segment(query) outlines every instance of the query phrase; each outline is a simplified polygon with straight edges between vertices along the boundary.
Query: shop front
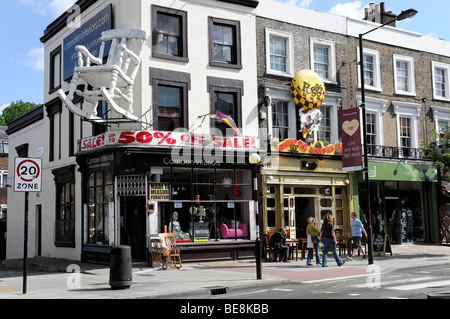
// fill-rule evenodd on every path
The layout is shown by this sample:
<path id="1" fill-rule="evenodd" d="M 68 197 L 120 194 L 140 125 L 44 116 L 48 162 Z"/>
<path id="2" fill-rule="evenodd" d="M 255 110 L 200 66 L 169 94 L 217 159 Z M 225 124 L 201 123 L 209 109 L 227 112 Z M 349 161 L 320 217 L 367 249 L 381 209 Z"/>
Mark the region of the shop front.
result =
<path id="1" fill-rule="evenodd" d="M 313 217 L 320 222 L 326 214 L 332 214 L 336 228 L 342 230 L 342 235 L 347 235 L 351 232 L 349 224 L 354 198 L 352 183 L 353 174 L 342 171 L 342 161 L 340 157 L 334 158 L 330 157 L 326 158 L 303 157 L 280 155 L 277 170 L 267 166 L 264 169 L 265 192 L 264 197 L 264 225 L 265 233 L 277 231 L 281 226 L 288 230 L 291 238 L 306 238 L 306 229 L 308 217 Z"/>
<path id="2" fill-rule="evenodd" d="M 254 138 L 238 138 L 222 139 L 222 144 L 212 149 L 185 144 L 180 148 L 137 144 L 122 139 L 123 145 L 117 145 L 111 133 L 81 141 L 81 149 L 77 156 L 77 161 L 83 174 L 84 204 L 82 259 L 88 261 L 100 261 L 109 257 L 109 251 L 112 245 L 130 245 L 133 259 L 147 259 L 149 238 L 163 232 L 176 233 L 177 244 L 181 246 L 182 261 L 216 259 L 234 259 L 254 257 L 254 244 L 257 234 L 257 208 L 255 207 L 253 179 L 254 169 L 248 160 L 249 154 L 255 151 L 258 141 Z M 121 136 L 135 137 L 135 143 L 140 138 L 141 144 L 144 133 L 129 133 Z M 176 147 L 177 137 L 175 133 L 169 143 Z M 147 137 L 156 133 L 146 131 Z"/>
<path id="3" fill-rule="evenodd" d="M 437 197 L 437 170 L 434 165 L 425 163 L 411 164 L 400 162 L 369 162 L 369 171 L 372 225 L 373 233 L 388 234 L 392 244 L 401 244 L 407 242 L 418 242 L 437 243 L 439 239 Z M 368 221 L 368 214 L 364 211 L 365 203 L 361 200 L 366 198 L 365 193 L 365 183 L 362 174 L 358 174 L 361 205 L 363 220 Z"/>

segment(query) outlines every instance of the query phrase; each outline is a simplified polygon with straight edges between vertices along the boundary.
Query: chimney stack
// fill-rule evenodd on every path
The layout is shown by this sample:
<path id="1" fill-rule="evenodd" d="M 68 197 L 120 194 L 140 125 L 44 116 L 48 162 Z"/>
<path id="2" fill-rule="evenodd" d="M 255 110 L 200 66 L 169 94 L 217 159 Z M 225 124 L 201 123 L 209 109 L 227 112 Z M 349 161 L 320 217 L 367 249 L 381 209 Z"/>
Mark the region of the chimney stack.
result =
<path id="1" fill-rule="evenodd" d="M 393 21 L 392 23 L 388 24 L 391 26 L 396 27 L 396 22 L 392 20 L 394 20 L 395 19 L 397 15 L 391 12 L 392 11 L 386 12 L 386 9 L 385 2 L 381 2 L 379 5 L 374 3 L 370 3 L 368 7 L 369 8 L 365 8 L 365 18 L 362 20 L 365 20 L 381 24 L 384 24 L 388 22 Z"/>

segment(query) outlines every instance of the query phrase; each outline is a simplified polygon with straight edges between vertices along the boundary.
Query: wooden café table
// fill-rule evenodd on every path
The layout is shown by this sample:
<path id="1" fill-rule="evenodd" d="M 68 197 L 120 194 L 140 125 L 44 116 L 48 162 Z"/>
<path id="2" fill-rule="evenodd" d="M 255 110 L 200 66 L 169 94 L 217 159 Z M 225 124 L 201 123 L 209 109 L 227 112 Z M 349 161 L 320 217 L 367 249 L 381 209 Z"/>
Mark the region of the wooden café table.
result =
<path id="1" fill-rule="evenodd" d="M 286 239 L 285 245 L 289 247 L 289 253 L 293 260 L 293 256 L 294 250 L 291 248 L 295 248 L 296 260 L 297 262 L 298 260 L 298 254 L 299 240 L 297 239 Z"/>

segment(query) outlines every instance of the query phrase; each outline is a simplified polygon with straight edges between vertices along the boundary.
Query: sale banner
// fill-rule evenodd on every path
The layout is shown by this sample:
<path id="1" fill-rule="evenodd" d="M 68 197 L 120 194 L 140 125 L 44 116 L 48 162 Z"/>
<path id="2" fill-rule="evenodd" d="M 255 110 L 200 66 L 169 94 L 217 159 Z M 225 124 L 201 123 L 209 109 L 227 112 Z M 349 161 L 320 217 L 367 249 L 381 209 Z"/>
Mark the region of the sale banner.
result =
<path id="1" fill-rule="evenodd" d="M 357 171 L 362 170 L 362 154 L 361 133 L 360 112 L 359 108 L 352 108 L 350 109 L 342 110 L 341 113 L 342 139 L 343 157 L 342 161 L 343 171 Z"/>
<path id="2" fill-rule="evenodd" d="M 98 149 L 108 145 L 123 146 L 158 147 L 166 148 L 179 147 L 187 147 L 214 148 L 226 150 L 238 150 L 247 151 L 259 149 L 259 139 L 254 137 L 244 137 L 240 136 L 228 137 L 219 136 L 199 135 L 175 131 L 171 132 L 159 131 L 148 131 L 109 131 L 97 136 L 85 138 L 81 140 L 80 151 L 88 151 L 94 149 Z"/>

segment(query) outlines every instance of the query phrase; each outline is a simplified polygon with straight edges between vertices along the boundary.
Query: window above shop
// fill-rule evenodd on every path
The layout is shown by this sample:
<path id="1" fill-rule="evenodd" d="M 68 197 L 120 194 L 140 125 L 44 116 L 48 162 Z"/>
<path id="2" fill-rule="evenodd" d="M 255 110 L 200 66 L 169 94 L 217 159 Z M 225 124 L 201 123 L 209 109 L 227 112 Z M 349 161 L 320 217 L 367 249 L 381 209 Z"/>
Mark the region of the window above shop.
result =
<path id="1" fill-rule="evenodd" d="M 188 62 L 187 35 L 187 12 L 158 6 L 152 4 L 152 28 L 153 32 L 152 37 L 153 41 L 152 44 L 152 56 L 155 57 Z"/>
<path id="2" fill-rule="evenodd" d="M 290 33 L 278 31 L 279 30 L 266 29 L 266 50 L 267 54 L 266 59 L 266 70 L 267 74 L 279 75 L 284 76 L 293 77 L 293 60 L 294 60 L 292 47 L 293 39 L 292 34 Z"/>
<path id="3" fill-rule="evenodd" d="M 209 63 L 211 66 L 242 69 L 241 47 L 240 22 L 231 20 L 209 17 Z"/>

